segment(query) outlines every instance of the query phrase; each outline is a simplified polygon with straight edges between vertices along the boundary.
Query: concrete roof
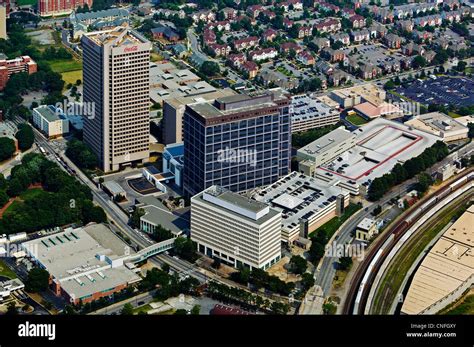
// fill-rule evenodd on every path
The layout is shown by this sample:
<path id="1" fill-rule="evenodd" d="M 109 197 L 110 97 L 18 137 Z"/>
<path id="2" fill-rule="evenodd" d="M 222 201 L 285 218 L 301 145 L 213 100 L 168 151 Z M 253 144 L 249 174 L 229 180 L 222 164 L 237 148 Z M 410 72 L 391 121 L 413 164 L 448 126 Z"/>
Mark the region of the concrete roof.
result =
<path id="1" fill-rule="evenodd" d="M 145 215 L 140 218 L 149 222 L 154 225 L 160 225 L 164 228 L 169 230 L 176 235 L 180 235 L 184 231 L 190 230 L 189 219 L 182 215 L 172 213 L 168 208 L 155 197 L 151 196 L 145 196 L 136 198 L 141 208 L 145 211 Z"/>
<path id="2" fill-rule="evenodd" d="M 70 295 L 80 298 L 124 284 L 135 282 L 141 279 L 134 272 L 125 267 L 120 260 L 126 260 L 130 254 L 135 253 L 106 226 L 102 224 L 93 224 L 85 227 L 74 229 L 70 228 L 65 231 L 22 243 L 23 247 L 45 268 L 55 280 L 60 282 L 61 287 Z M 112 265 L 112 261 L 119 262 Z"/>
<path id="3" fill-rule="evenodd" d="M 316 155 L 320 153 L 328 150 L 333 147 L 338 146 L 341 142 L 355 136 L 352 133 L 342 127 L 336 129 L 316 140 L 312 142 L 297 151 L 310 155 Z"/>
<path id="4" fill-rule="evenodd" d="M 470 278 L 472 283 L 474 272 L 474 254 L 473 256 L 474 242 L 474 205 L 471 206 L 442 236 L 436 243 L 425 258 L 416 272 L 405 299 L 402 308 L 402 312 L 406 314 L 419 314 L 454 291 Z"/>
<path id="5" fill-rule="evenodd" d="M 59 115 L 60 110 L 56 111 L 57 110 L 54 106 L 50 105 L 49 106 L 45 105 L 42 105 L 34 109 L 34 111 L 38 112 L 41 116 L 49 122 L 53 122 L 62 119 Z"/>

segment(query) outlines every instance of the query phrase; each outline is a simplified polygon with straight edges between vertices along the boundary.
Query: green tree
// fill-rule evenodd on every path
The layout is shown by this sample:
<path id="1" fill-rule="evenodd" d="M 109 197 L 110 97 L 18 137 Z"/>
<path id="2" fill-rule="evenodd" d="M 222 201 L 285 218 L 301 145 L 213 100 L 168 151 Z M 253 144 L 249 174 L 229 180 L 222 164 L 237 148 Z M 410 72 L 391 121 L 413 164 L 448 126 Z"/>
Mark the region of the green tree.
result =
<path id="1" fill-rule="evenodd" d="M 120 312 L 121 315 L 133 315 L 134 311 L 133 307 L 130 303 L 126 303 L 123 307 L 121 311 Z"/>
<path id="2" fill-rule="evenodd" d="M 4 190 L 0 190 L 0 208 L 1 208 L 9 201 L 9 197 L 5 191 Z"/>
<path id="3" fill-rule="evenodd" d="M 25 290 L 28 292 L 35 293 L 44 291 L 48 288 L 50 275 L 45 269 L 38 268 L 34 268 L 29 271 L 27 279 L 25 283 Z"/>
<path id="4" fill-rule="evenodd" d="M 145 213 L 145 211 L 143 209 L 139 208 L 135 208 L 130 219 L 130 224 L 132 227 L 137 229 L 140 228 L 140 219 Z"/>
<path id="5" fill-rule="evenodd" d="M 290 271 L 296 274 L 302 274 L 306 272 L 307 268 L 307 260 L 302 257 L 297 255 L 293 255 L 295 256 L 292 256 L 289 263 Z"/>
<path id="6" fill-rule="evenodd" d="M 215 62 L 211 61 L 207 61 L 203 63 L 200 68 L 200 72 L 206 76 L 211 77 L 218 75 L 220 73 L 220 69 L 219 65 Z"/>
<path id="7" fill-rule="evenodd" d="M 34 142 L 34 133 L 32 127 L 25 123 L 23 123 L 18 126 L 19 131 L 16 133 L 15 137 L 16 137 L 18 141 L 18 145 L 19 149 L 23 151 L 27 150 L 31 148 Z"/>
<path id="8" fill-rule="evenodd" d="M 0 137 L 0 161 L 3 161 L 11 158 L 15 152 L 16 149 L 14 141 L 12 139 L 5 137 Z"/>
<path id="9" fill-rule="evenodd" d="M 338 268 L 341 270 L 345 271 L 350 269 L 353 263 L 353 262 L 351 257 L 341 257 L 339 260 L 338 264 Z"/>
<path id="10" fill-rule="evenodd" d="M 196 252 L 196 242 L 195 242 L 188 238 L 184 237 L 178 237 L 175 239 L 174 246 L 174 250 L 178 256 L 182 257 L 182 258 L 191 262 L 193 262 L 197 260 L 198 256 Z"/>
<path id="11" fill-rule="evenodd" d="M 312 274 L 308 273 L 304 273 L 302 276 L 301 284 L 305 291 L 311 288 L 315 284 L 315 280 Z"/>
<path id="12" fill-rule="evenodd" d="M 199 315 L 200 313 L 201 306 L 199 305 L 194 305 L 191 311 L 192 316 L 193 315 Z"/>

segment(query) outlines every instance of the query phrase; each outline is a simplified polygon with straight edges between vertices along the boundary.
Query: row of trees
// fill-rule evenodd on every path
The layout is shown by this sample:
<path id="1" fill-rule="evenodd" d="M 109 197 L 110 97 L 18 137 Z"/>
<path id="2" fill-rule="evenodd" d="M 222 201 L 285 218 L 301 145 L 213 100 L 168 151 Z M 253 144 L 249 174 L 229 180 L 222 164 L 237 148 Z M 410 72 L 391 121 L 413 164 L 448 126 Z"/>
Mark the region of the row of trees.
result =
<path id="1" fill-rule="evenodd" d="M 258 289 L 264 288 L 273 292 L 278 293 L 282 295 L 287 296 L 291 294 L 295 287 L 295 283 L 287 283 L 281 280 L 276 276 L 270 275 L 265 271 L 261 269 L 254 269 L 251 271 L 245 268 L 231 274 L 230 278 L 236 282 L 246 285 L 251 284 Z"/>
<path id="2" fill-rule="evenodd" d="M 71 161 L 73 161 L 76 165 L 82 169 L 93 169 L 97 166 L 98 162 L 97 157 L 87 145 L 83 142 L 76 139 L 71 139 L 73 140 L 68 141 L 67 145 L 66 154 Z"/>
<path id="3" fill-rule="evenodd" d="M 296 133 L 292 135 L 292 146 L 296 148 L 301 148 L 332 131 L 342 125 L 338 122 L 337 124 L 313 129 L 300 133 Z"/>
<path id="4" fill-rule="evenodd" d="M 401 164 L 400 163 L 396 164 L 390 173 L 386 173 L 381 177 L 375 178 L 369 187 L 368 192 L 368 199 L 371 201 L 377 201 L 394 186 L 414 177 L 418 174 L 430 167 L 437 162 L 445 158 L 450 153 L 445 143 L 441 141 L 438 141 L 430 147 L 424 150 L 423 153 Z"/>
<path id="5" fill-rule="evenodd" d="M 140 288 L 143 290 L 150 290 L 158 287 L 155 297 L 160 300 L 165 300 L 171 297 L 177 296 L 180 294 L 197 295 L 197 289 L 200 284 L 198 280 L 192 277 L 188 277 L 181 280 L 176 272 L 172 276 L 166 271 L 153 268 L 147 272 L 145 277 L 140 284 Z"/>
<path id="6" fill-rule="evenodd" d="M 11 172 L 11 177 L 9 181 L 0 180 L 0 199 L 5 193 L 10 197 L 16 197 L 27 191 L 31 184 L 41 184 L 43 191 L 30 195 L 21 202 L 17 202 L 15 209 L 7 210 L 0 221 L 0 233 L 30 232 L 46 228 L 73 223 L 106 222 L 106 216 L 101 207 L 94 206 L 92 202 L 92 195 L 89 188 L 77 182 L 74 178 L 68 175 L 55 164 L 39 154 L 29 153 L 23 157 L 21 165 L 15 166 Z"/>
<path id="7" fill-rule="evenodd" d="M 261 296 L 252 294 L 247 291 L 242 289 L 221 284 L 211 280 L 207 288 L 207 292 L 210 297 L 224 302 L 242 305 L 244 308 L 253 309 L 255 308 L 260 309 L 269 310 L 276 314 L 280 314 L 284 315 L 288 313 L 290 307 L 286 304 L 277 302 L 271 302 L 267 299 L 262 298 Z"/>

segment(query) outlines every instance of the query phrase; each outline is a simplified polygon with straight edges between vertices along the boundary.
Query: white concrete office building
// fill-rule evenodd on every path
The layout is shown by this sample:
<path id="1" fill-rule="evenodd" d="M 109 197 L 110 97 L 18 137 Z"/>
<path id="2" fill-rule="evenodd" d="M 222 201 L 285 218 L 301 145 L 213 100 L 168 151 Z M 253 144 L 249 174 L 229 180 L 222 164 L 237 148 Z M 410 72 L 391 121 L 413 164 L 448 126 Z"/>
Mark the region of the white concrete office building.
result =
<path id="1" fill-rule="evenodd" d="M 297 158 L 300 163 L 300 171 L 302 171 L 306 174 L 312 176 L 314 168 L 318 167 L 340 155 L 356 145 L 356 136 L 352 133 L 342 127 L 334 130 L 322 137 L 314 141 L 297 151 Z M 313 170 L 302 169 L 302 163 L 304 166 L 304 162 L 307 162 L 306 165 L 312 167 Z"/>
<path id="2" fill-rule="evenodd" d="M 34 125 L 41 131 L 49 138 L 55 138 L 60 137 L 64 134 L 69 133 L 69 120 L 64 116 L 63 112 L 59 109 L 51 105 L 43 105 L 33 109 L 32 113 Z"/>
<path id="3" fill-rule="evenodd" d="M 88 33 L 81 38 L 83 50 L 83 75 L 84 85 L 83 98 L 85 103 L 95 103 L 95 115 L 84 118 L 84 140 L 98 156 L 101 167 L 104 172 L 115 171 L 129 165 L 148 161 L 149 155 L 149 105 L 149 67 L 151 43 L 137 32 L 127 27 L 117 27 L 112 30 Z"/>
<path id="4" fill-rule="evenodd" d="M 281 232 L 282 214 L 266 204 L 252 200 L 218 186 L 212 186 L 191 198 L 191 239 L 197 243 L 198 251 L 210 257 L 217 257 L 224 263 L 237 267 L 243 266 L 253 268 L 267 269 L 281 259 Z"/>

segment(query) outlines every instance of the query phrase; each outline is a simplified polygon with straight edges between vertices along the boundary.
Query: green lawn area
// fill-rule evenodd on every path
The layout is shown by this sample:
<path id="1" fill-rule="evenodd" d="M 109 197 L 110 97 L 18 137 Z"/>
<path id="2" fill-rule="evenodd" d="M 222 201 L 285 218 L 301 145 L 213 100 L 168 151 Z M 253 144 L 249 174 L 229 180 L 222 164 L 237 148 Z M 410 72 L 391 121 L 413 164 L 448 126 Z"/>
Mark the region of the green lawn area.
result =
<path id="1" fill-rule="evenodd" d="M 7 214 L 13 213 L 19 208 L 20 208 L 23 203 L 23 201 L 33 198 L 41 194 L 46 194 L 42 189 L 38 188 L 34 188 L 26 191 L 22 193 L 19 197 L 22 201 L 16 200 L 8 207 L 4 213 L 4 215 L 9 215 Z"/>
<path id="2" fill-rule="evenodd" d="M 292 73 L 286 69 L 286 68 L 282 66 L 278 66 L 277 68 L 277 72 L 278 71 L 284 74 L 285 76 L 290 77 L 292 76 Z"/>
<path id="3" fill-rule="evenodd" d="M 18 6 L 35 5 L 37 4 L 37 0 L 17 0 L 16 2 Z"/>
<path id="4" fill-rule="evenodd" d="M 70 71 L 62 73 L 62 79 L 65 81 L 66 85 L 70 83 L 74 85 L 79 78 L 82 82 L 82 70 L 76 70 L 74 71 Z"/>
<path id="5" fill-rule="evenodd" d="M 8 278 L 12 279 L 17 277 L 15 273 L 9 268 L 7 266 L 1 259 L 0 261 L 0 276 L 8 277 Z"/>
<path id="6" fill-rule="evenodd" d="M 56 60 L 48 61 L 48 63 L 52 70 L 59 73 L 71 72 L 72 71 L 82 70 L 82 63 L 72 59 L 73 60 L 69 60 L 63 59 L 65 60 Z"/>
<path id="7" fill-rule="evenodd" d="M 361 206 L 351 203 L 345 210 L 342 216 L 333 218 L 310 234 L 315 235 L 319 232 L 324 231 L 329 238 L 339 229 L 342 224 L 359 210 Z"/>
<path id="8" fill-rule="evenodd" d="M 462 303 L 454 307 L 450 308 L 446 311 L 445 311 L 440 314 L 451 315 L 460 315 L 464 314 L 473 315 L 474 313 L 474 295 L 469 295 L 463 299 Z"/>
<path id="9" fill-rule="evenodd" d="M 353 124 L 358 126 L 363 125 L 369 122 L 362 117 L 356 114 L 354 115 L 348 115 L 346 118 L 347 120 Z"/>
<path id="10" fill-rule="evenodd" d="M 448 115 L 453 118 L 457 118 L 462 116 L 454 112 L 448 112 Z"/>
<path id="11" fill-rule="evenodd" d="M 21 194 L 20 195 L 20 199 L 25 200 L 27 200 L 38 196 L 42 194 L 44 194 L 44 192 L 42 189 L 38 188 L 34 188 L 26 191 Z"/>

